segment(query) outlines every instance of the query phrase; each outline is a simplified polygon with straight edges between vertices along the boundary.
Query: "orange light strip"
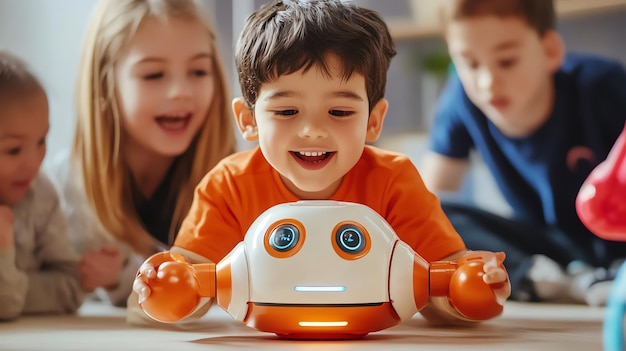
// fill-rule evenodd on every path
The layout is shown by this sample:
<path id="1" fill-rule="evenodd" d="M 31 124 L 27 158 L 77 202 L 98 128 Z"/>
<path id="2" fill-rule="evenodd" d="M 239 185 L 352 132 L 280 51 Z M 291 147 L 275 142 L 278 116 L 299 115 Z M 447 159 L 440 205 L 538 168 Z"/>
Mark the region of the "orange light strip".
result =
<path id="1" fill-rule="evenodd" d="M 298 326 L 307 327 L 344 327 L 348 325 L 347 321 L 324 322 L 303 321 L 300 321 Z"/>
<path id="2" fill-rule="evenodd" d="M 296 286 L 295 285 L 294 290 L 298 292 L 345 292 L 347 287 L 343 286 Z"/>

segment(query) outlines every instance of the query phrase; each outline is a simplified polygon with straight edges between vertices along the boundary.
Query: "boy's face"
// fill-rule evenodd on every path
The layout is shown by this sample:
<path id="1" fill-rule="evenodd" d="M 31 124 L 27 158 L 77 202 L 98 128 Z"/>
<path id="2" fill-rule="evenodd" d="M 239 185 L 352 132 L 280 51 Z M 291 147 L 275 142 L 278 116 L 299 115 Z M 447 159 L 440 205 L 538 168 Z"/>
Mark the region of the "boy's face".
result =
<path id="1" fill-rule="evenodd" d="M 43 91 L 29 92 L 27 96 L 0 101 L 0 205 L 13 205 L 21 200 L 29 188 L 31 182 L 36 176 L 45 155 L 46 147 L 45 139 L 49 128 L 48 115 L 48 101 Z"/>
<path id="2" fill-rule="evenodd" d="M 328 198 L 337 190 L 344 176 L 357 162 L 361 156 L 366 141 L 371 142 L 376 140 L 381 130 L 388 103 L 383 99 L 369 112 L 368 99 L 364 76 L 355 73 L 347 80 L 341 78 L 341 62 L 333 56 L 328 56 L 327 61 L 331 76 L 326 75 L 315 66 L 306 72 L 302 70 L 289 75 L 284 75 L 273 81 L 262 84 L 254 110 L 254 114 L 246 108 L 242 100 L 236 99 L 233 105 L 240 129 L 247 140 L 258 140 L 263 154 L 269 163 L 277 170 L 288 189 L 301 199 L 321 199 Z"/>
<path id="3" fill-rule="evenodd" d="M 466 92 L 473 103 L 505 134 L 512 137 L 520 137 L 529 135 L 542 125 L 549 116 L 552 108 L 553 94 L 552 74 L 558 69 L 562 61 L 563 49 L 560 39 L 555 32 L 550 31 L 542 37 L 522 19 L 515 17 L 480 16 L 450 22 L 447 28 L 446 37 L 450 54 Z"/>
<path id="4" fill-rule="evenodd" d="M 148 19 L 142 23 L 122 54 L 115 66 L 117 95 L 119 100 L 124 132 L 129 136 L 132 152 L 143 151 L 148 154 L 171 157 L 184 153 L 205 121 L 209 109 L 213 100 L 215 81 L 212 69 L 213 65 L 210 35 L 202 25 L 197 22 L 171 18 L 167 21 Z"/>

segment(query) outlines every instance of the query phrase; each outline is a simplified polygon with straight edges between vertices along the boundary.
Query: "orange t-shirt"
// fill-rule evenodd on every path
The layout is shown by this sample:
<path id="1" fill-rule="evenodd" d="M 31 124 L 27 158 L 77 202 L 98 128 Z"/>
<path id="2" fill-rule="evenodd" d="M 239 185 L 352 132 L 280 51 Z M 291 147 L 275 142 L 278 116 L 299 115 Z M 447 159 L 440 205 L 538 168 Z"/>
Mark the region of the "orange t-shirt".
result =
<path id="1" fill-rule="evenodd" d="M 285 187 L 277 171 L 272 168 L 258 148 L 252 150 L 239 152 L 224 159 L 202 179 L 196 188 L 193 202 L 189 213 L 182 224 L 174 245 L 201 255 L 217 263 L 230 252 L 244 237 L 248 229 L 257 217 L 274 205 L 301 200 Z M 421 256 L 429 262 L 441 259 L 466 248 L 464 243 L 445 215 L 436 196 L 427 190 L 416 168 L 406 156 L 366 145 L 360 160 L 345 176 L 338 190 L 329 200 L 353 202 L 367 205 L 385 218 L 401 239 L 407 243 Z"/>

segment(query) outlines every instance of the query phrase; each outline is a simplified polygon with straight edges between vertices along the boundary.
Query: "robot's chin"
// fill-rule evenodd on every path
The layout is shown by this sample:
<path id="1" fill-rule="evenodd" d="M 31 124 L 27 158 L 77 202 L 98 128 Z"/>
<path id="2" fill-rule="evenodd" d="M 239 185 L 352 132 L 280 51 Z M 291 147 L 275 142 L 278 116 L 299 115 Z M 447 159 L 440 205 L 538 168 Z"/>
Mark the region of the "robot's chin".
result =
<path id="1" fill-rule="evenodd" d="M 272 332 L 284 338 L 297 339 L 350 339 L 359 338 L 369 333 L 384 329 L 399 323 L 400 319 L 390 302 L 330 304 L 320 304 L 302 303 L 294 304 L 260 303 L 250 303 L 248 313 L 244 322 L 248 325 L 261 331 Z"/>

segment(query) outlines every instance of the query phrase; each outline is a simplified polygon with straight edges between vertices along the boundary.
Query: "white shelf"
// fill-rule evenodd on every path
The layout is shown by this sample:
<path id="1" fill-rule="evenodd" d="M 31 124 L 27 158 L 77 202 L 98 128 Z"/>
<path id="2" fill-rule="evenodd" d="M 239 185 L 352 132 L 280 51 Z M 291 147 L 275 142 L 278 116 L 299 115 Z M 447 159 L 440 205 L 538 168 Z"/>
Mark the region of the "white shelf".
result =
<path id="1" fill-rule="evenodd" d="M 613 11 L 616 10 L 626 9 L 626 0 L 555 0 L 555 8 L 558 18 L 565 18 Z M 396 19 L 390 18 L 387 21 L 392 36 L 395 40 L 404 39 L 409 39 L 430 38 L 440 36 L 440 28 L 436 25 L 421 25 L 410 19 Z"/>
<path id="2" fill-rule="evenodd" d="M 620 8 L 626 8 L 626 0 L 556 0 L 555 5 L 557 13 L 559 17 L 564 17 L 596 13 L 607 12 Z"/>

